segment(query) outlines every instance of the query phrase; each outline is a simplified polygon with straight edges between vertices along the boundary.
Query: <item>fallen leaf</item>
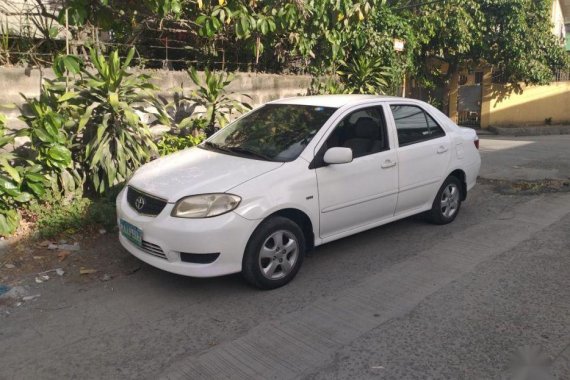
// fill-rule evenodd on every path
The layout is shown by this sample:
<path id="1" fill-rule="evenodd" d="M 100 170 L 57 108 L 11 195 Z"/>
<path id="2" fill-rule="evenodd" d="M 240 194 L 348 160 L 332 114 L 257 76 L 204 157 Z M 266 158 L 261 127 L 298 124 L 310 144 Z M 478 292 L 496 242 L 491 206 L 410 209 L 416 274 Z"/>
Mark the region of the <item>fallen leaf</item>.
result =
<path id="1" fill-rule="evenodd" d="M 83 267 L 81 267 L 80 270 L 80 274 L 83 275 L 92 274 L 97 272 L 97 270 L 95 269 L 91 269 Z"/>
<path id="2" fill-rule="evenodd" d="M 62 251 L 57 254 L 57 255 L 60 262 L 64 261 L 70 254 L 70 252 L 68 251 Z"/>

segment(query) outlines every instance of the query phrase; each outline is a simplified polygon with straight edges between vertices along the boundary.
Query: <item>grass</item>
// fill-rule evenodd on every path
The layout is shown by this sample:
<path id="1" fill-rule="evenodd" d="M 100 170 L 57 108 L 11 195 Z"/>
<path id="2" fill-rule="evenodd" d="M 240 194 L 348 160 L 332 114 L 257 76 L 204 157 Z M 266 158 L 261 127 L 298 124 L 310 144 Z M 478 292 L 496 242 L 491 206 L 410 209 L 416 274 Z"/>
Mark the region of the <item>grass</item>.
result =
<path id="1" fill-rule="evenodd" d="M 24 212 L 24 217 L 34 225 L 37 233 L 40 238 L 49 238 L 64 234 L 73 234 L 90 227 L 101 227 L 109 231 L 115 228 L 116 224 L 116 215 L 114 199 L 100 199 L 78 198 L 68 202 L 61 200 L 52 200 L 45 202 L 33 202 L 29 204 Z"/>

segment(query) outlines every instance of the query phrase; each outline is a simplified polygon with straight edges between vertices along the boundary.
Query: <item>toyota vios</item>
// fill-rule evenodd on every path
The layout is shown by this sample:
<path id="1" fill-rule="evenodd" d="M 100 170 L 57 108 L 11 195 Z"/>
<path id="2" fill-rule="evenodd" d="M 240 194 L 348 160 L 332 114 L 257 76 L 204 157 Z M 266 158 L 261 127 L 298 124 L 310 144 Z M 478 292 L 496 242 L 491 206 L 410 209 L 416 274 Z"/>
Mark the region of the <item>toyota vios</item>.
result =
<path id="1" fill-rule="evenodd" d="M 133 255 L 155 267 L 182 275 L 206 277 L 242 272 L 247 281 L 259 288 L 268 289 L 284 285 L 294 277 L 303 263 L 305 252 L 313 247 L 403 218 L 423 212 L 436 224 L 447 224 L 455 219 L 469 190 L 475 185 L 480 166 L 477 135 L 473 130 L 459 127 L 435 108 L 421 101 L 400 98 L 358 95 L 300 97 L 270 102 L 246 114 L 199 145 L 156 160 L 140 168 L 118 196 L 117 205 L 120 242 Z"/>

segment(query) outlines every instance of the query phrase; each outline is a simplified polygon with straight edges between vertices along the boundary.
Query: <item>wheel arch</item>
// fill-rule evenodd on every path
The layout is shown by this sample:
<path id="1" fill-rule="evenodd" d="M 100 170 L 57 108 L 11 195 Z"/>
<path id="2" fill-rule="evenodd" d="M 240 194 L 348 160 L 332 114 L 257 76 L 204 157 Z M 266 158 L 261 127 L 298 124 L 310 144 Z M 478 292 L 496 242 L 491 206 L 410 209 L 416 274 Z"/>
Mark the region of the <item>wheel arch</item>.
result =
<path id="1" fill-rule="evenodd" d="M 306 251 L 311 251 L 314 247 L 315 237 L 314 233 L 313 224 L 309 216 L 304 212 L 298 209 L 294 208 L 285 208 L 274 212 L 266 217 L 263 221 L 267 220 L 272 217 L 276 216 L 280 216 L 289 219 L 295 223 L 300 227 L 304 234 L 306 247 Z"/>
<path id="2" fill-rule="evenodd" d="M 465 172 L 461 169 L 456 169 L 450 173 L 448 177 L 453 177 L 457 178 L 460 182 L 461 186 L 461 201 L 465 201 L 467 196 L 467 187 L 466 176 Z"/>

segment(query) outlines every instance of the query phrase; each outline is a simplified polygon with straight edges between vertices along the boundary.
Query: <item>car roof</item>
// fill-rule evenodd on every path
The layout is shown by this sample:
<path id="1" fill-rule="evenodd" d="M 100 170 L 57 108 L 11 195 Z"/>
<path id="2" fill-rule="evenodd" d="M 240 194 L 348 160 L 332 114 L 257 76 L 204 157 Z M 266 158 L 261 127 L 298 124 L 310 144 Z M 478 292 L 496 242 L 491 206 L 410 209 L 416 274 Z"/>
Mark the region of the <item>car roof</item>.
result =
<path id="1" fill-rule="evenodd" d="M 379 100 L 402 100 L 405 98 L 387 96 L 373 95 L 366 95 L 351 94 L 347 95 L 323 95 L 303 96 L 280 99 L 269 103 L 274 104 L 284 104 L 305 105 L 323 107 L 328 107 L 339 108 L 348 105 L 356 105 L 367 101 L 376 99 Z"/>

